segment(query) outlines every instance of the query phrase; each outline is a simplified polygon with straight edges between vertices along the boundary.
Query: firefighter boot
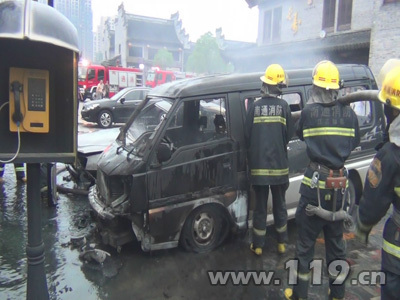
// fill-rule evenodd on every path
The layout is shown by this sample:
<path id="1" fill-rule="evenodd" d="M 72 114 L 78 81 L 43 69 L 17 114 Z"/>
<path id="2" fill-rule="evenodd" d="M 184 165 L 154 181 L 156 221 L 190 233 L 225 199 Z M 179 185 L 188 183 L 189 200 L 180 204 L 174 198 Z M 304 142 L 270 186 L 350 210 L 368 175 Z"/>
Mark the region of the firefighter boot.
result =
<path id="1" fill-rule="evenodd" d="M 279 254 L 283 254 L 286 253 L 286 244 L 284 243 L 278 243 L 278 252 Z"/>
<path id="2" fill-rule="evenodd" d="M 286 300 L 306 300 L 302 298 L 298 298 L 293 295 L 293 289 L 291 288 L 286 288 L 284 291 L 284 296 Z"/>
<path id="3" fill-rule="evenodd" d="M 251 243 L 250 248 L 251 251 L 257 255 L 260 256 L 262 255 L 262 248 L 259 247 L 255 248 L 254 249 L 253 243 Z"/>
<path id="4" fill-rule="evenodd" d="M 329 300 L 342 300 L 345 298 L 336 298 L 331 296 L 331 291 L 332 290 L 328 289 L 328 294 Z"/>

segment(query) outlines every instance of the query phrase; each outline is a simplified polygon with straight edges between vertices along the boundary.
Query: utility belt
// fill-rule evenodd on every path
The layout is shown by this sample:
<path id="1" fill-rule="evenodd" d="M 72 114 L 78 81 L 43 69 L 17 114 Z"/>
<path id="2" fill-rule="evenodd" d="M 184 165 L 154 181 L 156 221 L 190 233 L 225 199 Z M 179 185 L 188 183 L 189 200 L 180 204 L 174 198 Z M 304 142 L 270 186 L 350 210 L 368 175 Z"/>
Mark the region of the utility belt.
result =
<path id="1" fill-rule="evenodd" d="M 331 169 L 323 165 L 313 162 L 309 163 L 309 168 L 314 171 L 311 181 L 311 184 L 317 186 L 317 179 L 322 175 L 326 176 L 325 185 L 325 189 L 342 189 L 346 188 L 347 184 L 347 169 L 343 168 L 336 170 Z"/>
<path id="2" fill-rule="evenodd" d="M 314 171 L 311 179 L 310 188 L 317 188 L 318 207 L 309 203 L 306 207 L 306 215 L 311 216 L 316 215 L 325 220 L 330 221 L 337 221 L 344 220 L 344 226 L 349 228 L 354 225 L 351 216 L 345 211 L 343 209 L 344 204 L 346 200 L 347 192 L 347 170 L 343 168 L 337 170 L 333 170 L 323 165 L 314 162 L 310 162 L 309 168 Z M 333 211 L 325 209 L 321 206 L 320 183 L 319 179 L 320 175 L 326 175 L 325 185 L 324 189 L 333 189 L 333 202 L 332 207 Z M 336 212 L 336 207 L 337 193 L 339 192 L 343 194 L 342 204 L 340 209 Z"/>
<path id="3" fill-rule="evenodd" d="M 400 211 L 393 207 L 392 219 L 396 225 L 400 228 Z"/>

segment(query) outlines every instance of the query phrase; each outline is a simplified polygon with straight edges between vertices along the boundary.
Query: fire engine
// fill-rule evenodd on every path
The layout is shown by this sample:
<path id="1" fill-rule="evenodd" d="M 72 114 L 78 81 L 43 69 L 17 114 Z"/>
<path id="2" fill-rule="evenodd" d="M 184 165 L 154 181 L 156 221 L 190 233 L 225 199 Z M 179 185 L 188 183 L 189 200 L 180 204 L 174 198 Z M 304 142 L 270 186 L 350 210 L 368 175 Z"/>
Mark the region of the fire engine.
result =
<path id="1" fill-rule="evenodd" d="M 169 70 L 162 70 L 157 67 L 155 67 L 148 71 L 147 77 L 146 80 L 146 86 L 152 88 L 159 85 L 169 82 L 181 79 L 189 78 L 195 76 L 191 73 L 188 73 Z"/>
<path id="2" fill-rule="evenodd" d="M 89 98 L 91 99 L 95 99 L 97 86 L 102 79 L 105 85 L 108 81 L 109 87 L 109 93 L 108 97 L 111 97 L 122 89 L 127 87 L 138 86 L 143 86 L 143 74 L 142 70 L 135 68 L 127 68 L 110 66 L 94 65 L 79 64 L 78 69 L 78 82 L 79 92 L 83 95 L 83 99 Z"/>

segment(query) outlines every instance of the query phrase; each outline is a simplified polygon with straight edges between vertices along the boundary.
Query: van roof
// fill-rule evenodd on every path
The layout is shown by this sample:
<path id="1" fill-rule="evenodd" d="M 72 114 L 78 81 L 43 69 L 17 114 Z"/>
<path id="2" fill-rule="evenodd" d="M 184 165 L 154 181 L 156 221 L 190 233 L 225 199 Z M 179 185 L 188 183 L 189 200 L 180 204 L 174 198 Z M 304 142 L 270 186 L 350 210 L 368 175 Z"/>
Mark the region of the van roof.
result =
<path id="1" fill-rule="evenodd" d="M 256 73 L 236 73 L 224 75 L 213 75 L 201 77 L 186 79 L 175 81 L 161 85 L 153 89 L 149 92 L 149 96 L 172 98 L 182 98 L 191 96 L 224 93 L 259 89 L 261 86 L 260 76 L 264 73 Z M 366 78 L 374 80 L 372 73 L 367 66 L 358 64 L 337 64 L 340 75 L 340 79 L 347 81 Z M 312 85 L 312 74 L 313 68 L 301 69 L 286 70 L 289 80 L 289 86 L 308 85 Z"/>

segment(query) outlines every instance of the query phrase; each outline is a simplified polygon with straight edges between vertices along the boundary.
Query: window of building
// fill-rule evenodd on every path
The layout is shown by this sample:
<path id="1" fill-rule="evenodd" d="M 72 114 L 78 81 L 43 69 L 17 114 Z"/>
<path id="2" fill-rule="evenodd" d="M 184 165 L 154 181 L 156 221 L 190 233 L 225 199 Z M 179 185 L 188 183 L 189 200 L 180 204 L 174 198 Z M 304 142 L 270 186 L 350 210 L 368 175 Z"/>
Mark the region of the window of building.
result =
<path id="1" fill-rule="evenodd" d="M 279 41 L 281 37 L 281 33 L 282 11 L 282 7 L 277 7 L 272 10 L 265 11 L 264 14 L 264 23 L 263 42 L 266 43 L 273 41 Z"/>
<path id="2" fill-rule="evenodd" d="M 154 58 L 156 54 L 158 51 L 158 49 L 150 48 L 148 50 L 148 59 L 150 60 L 154 60 Z"/>
<path id="3" fill-rule="evenodd" d="M 352 9 L 352 4 L 353 0 L 324 0 L 323 12 L 322 29 L 328 32 L 335 32 L 335 23 L 337 32 L 338 31 L 351 29 Z"/>
<path id="4" fill-rule="evenodd" d="M 347 30 L 351 29 L 352 8 L 352 0 L 339 0 L 338 15 L 337 31 L 343 30 Z"/>
<path id="5" fill-rule="evenodd" d="M 272 36 L 272 40 L 275 41 L 279 41 L 281 36 L 281 31 L 282 13 L 282 8 L 280 7 L 278 7 L 273 10 L 273 17 Z"/>
<path id="6" fill-rule="evenodd" d="M 178 61 L 176 62 L 180 61 L 180 55 L 179 51 L 169 51 L 172 53 L 174 61 Z"/>
<path id="7" fill-rule="evenodd" d="M 324 0 L 323 13 L 323 20 L 322 29 L 323 29 L 328 32 L 332 32 L 334 31 L 334 27 L 336 8 L 336 0 Z"/>
<path id="8" fill-rule="evenodd" d="M 129 47 L 129 56 L 134 57 L 143 57 L 143 51 L 142 47 L 132 46 L 133 47 Z"/>

